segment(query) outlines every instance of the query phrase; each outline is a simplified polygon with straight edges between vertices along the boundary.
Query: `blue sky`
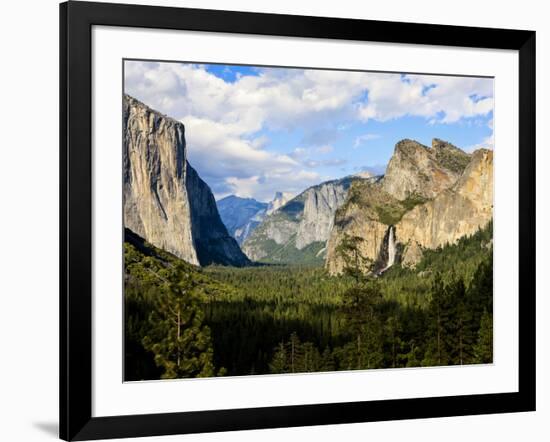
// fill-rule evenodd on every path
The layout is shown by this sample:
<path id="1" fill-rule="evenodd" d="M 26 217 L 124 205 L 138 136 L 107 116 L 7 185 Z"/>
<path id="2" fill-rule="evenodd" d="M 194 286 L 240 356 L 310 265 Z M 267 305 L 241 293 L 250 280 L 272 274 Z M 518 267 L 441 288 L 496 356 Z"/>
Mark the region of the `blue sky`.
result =
<path id="1" fill-rule="evenodd" d="M 185 123 L 189 161 L 213 190 L 217 199 L 231 194 L 267 201 L 278 191 L 298 193 L 313 184 L 366 170 L 382 174 L 397 142 L 407 137 L 429 146 L 433 138 L 444 139 L 468 151 L 481 147 L 493 148 L 493 80 L 484 78 L 437 76 L 258 67 L 226 65 L 125 61 L 125 91 L 155 109 Z"/>

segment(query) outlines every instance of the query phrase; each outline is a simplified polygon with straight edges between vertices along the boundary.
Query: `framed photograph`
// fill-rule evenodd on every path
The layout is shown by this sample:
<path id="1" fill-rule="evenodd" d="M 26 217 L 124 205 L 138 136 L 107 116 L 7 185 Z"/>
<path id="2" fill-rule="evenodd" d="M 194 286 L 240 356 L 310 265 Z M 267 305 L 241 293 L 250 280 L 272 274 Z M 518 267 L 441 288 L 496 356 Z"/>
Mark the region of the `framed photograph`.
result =
<path id="1" fill-rule="evenodd" d="M 82 440 L 525 411 L 535 410 L 535 32 L 527 31 L 67 1 L 60 6 L 61 263 L 60 272 L 60 438 Z"/>

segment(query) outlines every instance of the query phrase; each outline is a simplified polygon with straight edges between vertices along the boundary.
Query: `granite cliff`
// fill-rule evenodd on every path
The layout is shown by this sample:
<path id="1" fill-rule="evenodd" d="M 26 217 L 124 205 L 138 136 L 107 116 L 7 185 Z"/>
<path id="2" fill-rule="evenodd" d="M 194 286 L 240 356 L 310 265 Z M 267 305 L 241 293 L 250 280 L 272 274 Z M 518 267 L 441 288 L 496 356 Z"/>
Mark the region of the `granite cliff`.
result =
<path id="1" fill-rule="evenodd" d="M 217 264 L 241 266 L 250 263 L 220 219 L 215 200 L 210 189 L 188 162 L 186 153 L 185 130 L 183 124 L 157 112 L 126 94 L 123 99 L 123 109 L 124 225 L 155 246 L 170 252 L 192 264 L 199 265 Z"/>
<path id="2" fill-rule="evenodd" d="M 389 263 L 400 262 L 406 266 L 413 266 L 422 258 L 422 249 L 433 249 L 448 243 L 453 243 L 463 236 L 472 234 L 492 220 L 493 198 L 493 151 L 481 149 L 469 155 L 450 143 L 434 138 L 431 148 L 411 140 L 400 141 L 396 146 L 384 177 L 376 182 L 356 182 L 351 186 L 345 202 L 335 214 L 334 225 L 327 246 L 326 267 L 330 274 L 339 274 L 343 267 L 343 261 L 337 249 L 344 237 L 360 237 L 359 250 L 364 256 L 375 262 L 375 271 L 384 271 Z M 392 249 L 393 255 L 388 253 L 390 237 L 394 243 Z"/>
<path id="3" fill-rule="evenodd" d="M 257 261 L 284 263 L 304 263 L 323 262 L 326 244 L 333 226 L 335 212 L 344 203 L 349 187 L 353 181 L 363 181 L 355 177 L 347 177 L 342 179 L 325 182 L 309 188 L 280 207 L 267 216 L 262 223 L 243 244 L 243 250 L 250 259 Z"/>
<path id="4" fill-rule="evenodd" d="M 402 219 L 395 225 L 396 234 L 405 248 L 403 257 L 405 264 L 414 265 L 418 247 L 434 249 L 447 243 L 451 244 L 461 237 L 475 233 L 478 229 L 484 227 L 493 217 L 493 151 L 485 149 L 479 149 L 473 154 L 470 162 L 463 173 L 451 188 L 444 190 L 433 199 L 417 206 L 403 215 Z"/>
<path id="5" fill-rule="evenodd" d="M 277 210 L 283 206 L 295 196 L 289 192 L 280 192 L 280 191 L 275 193 L 274 199 L 270 201 L 266 210 L 266 215 L 269 215 Z"/>
<path id="6" fill-rule="evenodd" d="M 406 139 L 397 143 L 394 153 L 388 164 L 383 181 L 383 190 L 401 201 L 413 195 L 417 195 L 426 198 L 433 198 L 442 191 L 452 186 L 469 162 L 470 156 L 451 144 L 434 138 L 431 149 L 413 140 Z"/>

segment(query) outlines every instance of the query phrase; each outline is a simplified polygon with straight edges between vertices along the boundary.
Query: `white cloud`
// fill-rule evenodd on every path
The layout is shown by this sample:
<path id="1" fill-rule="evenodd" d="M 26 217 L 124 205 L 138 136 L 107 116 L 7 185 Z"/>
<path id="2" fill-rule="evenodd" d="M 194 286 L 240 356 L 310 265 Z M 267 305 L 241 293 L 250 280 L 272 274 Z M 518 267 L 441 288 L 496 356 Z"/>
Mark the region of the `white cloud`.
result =
<path id="1" fill-rule="evenodd" d="M 255 191 L 258 186 L 260 177 L 256 175 L 246 178 L 230 177 L 226 178 L 226 182 L 229 186 L 231 188 L 231 192 L 227 192 L 245 198 L 255 197 Z"/>
<path id="2" fill-rule="evenodd" d="M 354 141 L 353 147 L 356 148 L 364 144 L 368 141 L 380 138 L 380 135 L 371 133 L 367 133 L 356 137 Z"/>
<path id="3" fill-rule="evenodd" d="M 485 149 L 489 149 L 493 150 L 494 148 L 494 139 L 493 134 L 489 136 L 484 138 L 481 142 L 474 145 L 469 146 L 464 149 L 467 152 L 473 152 L 478 149 L 484 148 Z"/>
<path id="4" fill-rule="evenodd" d="M 271 201 L 278 190 L 283 189 L 287 192 L 294 194 L 298 194 L 307 188 L 332 178 L 328 176 L 324 176 L 312 171 L 301 170 L 294 174 L 290 175 L 282 173 L 269 173 L 264 176 L 255 175 L 247 178 L 229 177 L 224 180 L 228 188 L 223 192 L 218 192 L 216 196 L 219 199 L 225 196 L 232 194 L 242 197 L 252 197 L 258 200 L 266 202 Z"/>
<path id="5" fill-rule="evenodd" d="M 422 117 L 435 122 L 452 123 L 464 118 L 486 116 L 493 109 L 492 80 L 460 77 L 423 76 L 334 71 L 287 69 L 259 69 L 255 76 L 238 76 L 233 83 L 226 82 L 207 71 L 204 66 L 178 63 L 133 62 L 125 62 L 125 91 L 153 108 L 182 121 L 186 127 L 186 137 L 190 161 L 218 195 L 233 190 L 259 196 L 268 180 L 281 187 L 274 190 L 290 190 L 293 185 L 298 192 L 311 183 L 313 177 L 306 169 L 329 164 L 309 157 L 311 153 L 326 154 L 332 151 L 331 143 L 354 122 L 371 120 L 384 121 L 408 115 Z M 280 154 L 269 150 L 269 141 L 263 129 L 288 131 L 298 127 L 306 133 L 302 146 L 287 154 Z M 358 137 L 354 144 L 355 148 L 370 139 L 366 133 L 364 138 Z M 342 160 L 332 159 L 333 165 Z"/>
<path id="6" fill-rule="evenodd" d="M 289 154 L 290 157 L 294 159 L 300 159 L 305 157 L 309 153 L 309 149 L 308 149 L 301 147 L 296 147 L 298 148 L 294 148 L 292 152 L 290 153 Z"/>
<path id="7" fill-rule="evenodd" d="M 469 152 L 473 152 L 478 149 L 482 148 L 494 150 L 494 121 L 492 117 L 487 123 L 487 125 L 491 130 L 491 135 L 486 137 L 479 143 L 466 147 L 465 151 Z"/>
<path id="8" fill-rule="evenodd" d="M 436 122 L 447 123 L 453 123 L 465 118 L 486 115 L 493 109 L 493 83 L 491 79 L 481 78 L 419 75 L 409 75 L 402 77 L 391 74 L 378 74 L 370 76 L 367 82 L 368 100 L 366 104 L 359 104 L 358 109 L 360 118 L 364 121 L 371 119 L 385 121 L 408 115 L 424 117 Z"/>
<path id="9" fill-rule="evenodd" d="M 314 160 L 308 159 L 303 162 L 304 165 L 309 168 L 315 168 L 325 166 L 339 166 L 347 163 L 347 160 L 338 158 L 334 158 L 336 159 L 318 160 Z"/>
<path id="10" fill-rule="evenodd" d="M 420 116 L 447 123 L 455 122 L 462 118 L 488 114 L 493 108 L 492 80 L 484 78 L 418 75 L 406 75 L 357 72 L 287 69 L 259 69 L 259 76 L 242 76 L 233 83 L 227 83 L 205 70 L 203 66 L 174 63 L 127 62 L 125 69 L 127 91 L 151 106 L 180 119 L 188 115 L 244 125 L 249 132 L 256 131 L 261 127 L 284 128 L 294 127 L 314 120 L 318 123 L 320 118 L 333 119 L 335 115 L 355 117 L 365 121 L 371 119 L 382 121 L 406 115 Z M 345 130 L 348 123 L 344 121 L 336 121 L 338 130 Z M 365 93 L 368 98 L 366 102 L 360 100 Z"/>
<path id="11" fill-rule="evenodd" d="M 302 165 L 290 155 L 279 154 L 263 149 L 261 144 L 267 141 L 263 138 L 247 138 L 238 124 L 217 122 L 187 115 L 182 121 L 186 128 L 186 139 L 189 157 L 193 166 L 199 171 L 203 179 L 209 183 L 216 194 L 227 191 L 229 184 L 238 188 L 237 184 L 242 182 L 239 188 L 245 185 L 251 186 L 267 173 L 294 174 Z M 226 177 L 231 177 L 233 181 L 228 181 Z"/>

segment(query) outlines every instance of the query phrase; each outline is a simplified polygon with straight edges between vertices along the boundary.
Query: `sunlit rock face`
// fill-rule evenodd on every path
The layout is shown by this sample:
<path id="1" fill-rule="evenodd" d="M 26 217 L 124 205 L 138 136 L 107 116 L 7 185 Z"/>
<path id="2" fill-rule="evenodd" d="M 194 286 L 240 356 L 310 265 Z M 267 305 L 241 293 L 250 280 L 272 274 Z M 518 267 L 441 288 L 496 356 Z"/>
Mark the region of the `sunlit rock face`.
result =
<path id="1" fill-rule="evenodd" d="M 309 188 L 269 214 L 244 243 L 243 250 L 251 260 L 261 261 L 286 262 L 290 258 L 293 262 L 312 261 L 316 259 L 322 263 L 326 250 L 326 243 L 332 230 L 336 211 L 343 204 L 352 181 L 363 179 L 358 177 L 347 177 L 343 179 L 325 182 Z"/>
<path id="2" fill-rule="evenodd" d="M 394 237 L 399 250 L 401 263 L 412 268 L 421 260 L 424 249 L 431 249 L 456 242 L 460 237 L 472 234 L 486 225 L 493 218 L 493 151 L 482 148 L 470 155 L 449 143 L 434 138 L 431 149 L 411 140 L 404 140 L 398 143 L 383 178 L 375 183 L 358 183 L 352 186 L 341 209 L 337 211 L 327 247 L 325 266 L 331 275 L 342 273 L 344 263 L 338 248 L 345 237 L 360 237 L 359 248 L 363 256 L 375 262 L 379 258 L 389 226 L 394 226 Z"/>
<path id="3" fill-rule="evenodd" d="M 269 202 L 266 210 L 266 214 L 269 215 L 271 214 L 283 206 L 295 196 L 289 192 L 282 192 L 278 191 L 275 195 L 272 201 Z"/>
<path id="4" fill-rule="evenodd" d="M 189 164 L 186 158 L 185 130 L 183 124 L 153 110 L 126 94 L 123 100 L 123 111 L 124 225 L 154 245 L 172 253 L 190 263 L 200 265 L 215 263 L 230 265 L 246 265 L 248 261 L 236 242 L 228 233 L 219 216 L 214 198 L 209 187 Z"/>
<path id="5" fill-rule="evenodd" d="M 339 210 L 335 214 L 334 225 L 327 243 L 327 248 L 325 266 L 330 274 L 340 274 L 343 270 L 345 262 L 338 248 L 345 238 L 361 238 L 357 245 L 359 251 L 362 256 L 375 262 L 380 255 L 388 228 L 391 224 L 380 215 L 378 208 L 387 204 L 396 209 L 400 208 L 399 202 L 393 197 L 383 190 L 380 182 L 355 182 L 351 187 L 346 200 Z"/>
<path id="6" fill-rule="evenodd" d="M 473 234 L 479 229 L 483 227 L 492 219 L 493 213 L 493 150 L 480 149 L 473 154 L 470 162 L 463 174 L 452 187 L 442 192 L 432 200 L 417 206 L 405 214 L 401 220 L 396 226 L 397 235 L 404 241 L 414 240 L 420 247 L 432 249 L 456 242 L 460 237 Z"/>
<path id="7" fill-rule="evenodd" d="M 385 191 L 400 200 L 416 195 L 426 198 L 432 198 L 453 185 L 469 162 L 469 155 L 449 143 L 434 138 L 431 149 L 415 141 L 406 139 L 397 143 L 394 153 L 388 164 L 386 173 L 383 179 L 383 187 Z"/>

